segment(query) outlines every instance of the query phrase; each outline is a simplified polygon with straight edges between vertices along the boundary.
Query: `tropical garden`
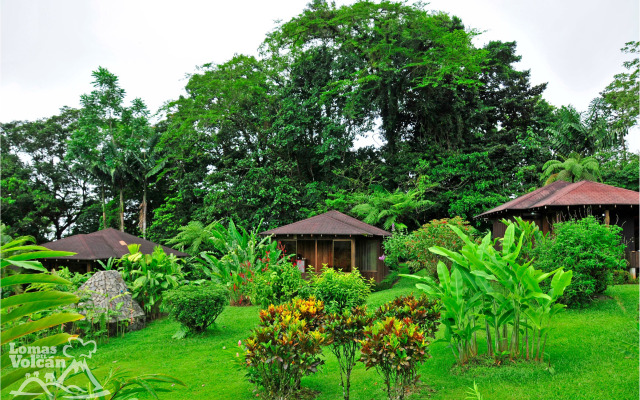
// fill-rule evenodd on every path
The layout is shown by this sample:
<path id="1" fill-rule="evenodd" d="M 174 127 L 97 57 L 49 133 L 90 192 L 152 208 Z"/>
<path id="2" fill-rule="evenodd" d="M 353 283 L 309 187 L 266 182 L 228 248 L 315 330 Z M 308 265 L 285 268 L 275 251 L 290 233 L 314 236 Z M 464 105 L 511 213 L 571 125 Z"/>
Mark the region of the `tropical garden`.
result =
<path id="1" fill-rule="evenodd" d="M 567 399 L 638 398 L 638 280 L 627 271 L 621 228 L 593 216 L 555 223 L 553 234 L 544 234 L 535 224 L 519 219 L 507 220 L 504 238 L 492 237 L 487 224 L 473 216 L 556 180 L 592 180 L 638 191 L 639 155 L 627 150 L 626 137 L 638 119 L 638 41 L 623 44 L 629 60 L 586 110 L 550 105 L 544 98 L 545 85 L 531 85 L 529 71 L 519 71 L 516 42 L 492 42 L 478 48 L 473 39 L 481 33 L 466 28 L 459 18 L 401 2 L 361 2 L 339 7 L 318 0 L 267 34 L 257 57 L 239 54 L 222 64 L 204 64 L 187 80 L 186 94 L 151 112 L 141 98 L 128 99 L 116 75 L 101 66 L 88 75 L 94 90 L 79 95 L 81 108 L 63 107 L 58 115 L 35 121 L 14 121 L 1 123 L 2 395 L 10 398 L 28 376 L 68 377 L 54 362 L 81 358 L 84 341 L 96 341 L 98 349 L 66 383 L 95 398 L 284 399 Z M 382 259 L 392 272 L 380 283 L 329 268 L 304 277 L 283 244 L 258 233 L 330 210 L 338 210 L 393 233 L 384 242 Z M 108 300 L 121 306 L 121 296 L 130 295 L 144 310 L 147 327 L 131 332 L 128 320 L 111 323 L 109 311 L 97 309 L 80 288 L 94 273 L 65 268 L 45 269 L 42 261 L 73 254 L 53 251 L 36 244 L 111 227 L 185 252 L 190 256 L 178 259 L 158 247 L 149 255 L 133 244 L 125 257 L 101 261 L 100 269 L 117 271 L 129 290 Z M 52 367 L 21 364 L 27 353 L 15 352 L 20 348 L 51 356 Z M 65 390 L 31 387 L 32 393 L 17 398 L 65 398 Z M 106 393 L 87 386 L 87 377 L 95 377 Z M 380 144 L 356 147 L 356 140 L 369 137 Z"/>

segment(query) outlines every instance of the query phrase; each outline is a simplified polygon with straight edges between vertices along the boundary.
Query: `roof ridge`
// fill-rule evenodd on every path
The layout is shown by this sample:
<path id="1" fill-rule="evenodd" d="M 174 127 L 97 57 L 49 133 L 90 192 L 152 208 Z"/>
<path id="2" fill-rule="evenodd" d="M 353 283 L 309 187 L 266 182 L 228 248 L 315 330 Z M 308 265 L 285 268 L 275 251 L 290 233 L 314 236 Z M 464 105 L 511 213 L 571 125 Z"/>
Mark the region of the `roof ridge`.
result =
<path id="1" fill-rule="evenodd" d="M 311 230 L 327 230 L 326 234 L 362 234 L 368 236 L 387 236 L 391 234 L 388 232 L 336 210 L 330 210 L 323 213 L 311 217 L 259 233 L 262 235 L 269 234 L 291 234 L 298 229 L 300 234 L 314 233 Z M 336 226 L 341 228 L 336 230 Z"/>
<path id="2" fill-rule="evenodd" d="M 327 215 L 330 218 L 340 223 L 345 224 L 353 228 L 358 229 L 362 229 L 362 228 L 350 222 L 346 221 L 342 221 L 336 218 L 331 215 Z M 330 212 L 332 212 L 334 211 L 339 213 L 350 218 L 354 218 L 347 215 L 336 210 L 331 210 Z M 328 213 L 326 214 L 329 214 L 329 211 Z"/>
<path id="3" fill-rule="evenodd" d="M 346 217 L 351 222 L 337 220 L 336 218 L 332 217 L 331 218 L 340 222 L 345 223 L 354 228 L 359 229 L 364 229 L 365 225 L 369 231 L 368 233 L 372 235 L 377 235 L 370 230 L 378 230 L 382 231 L 386 233 L 384 229 L 379 228 L 374 225 L 369 224 L 354 217 L 348 215 L 337 210 L 332 210 L 329 212 L 335 212 L 342 216 Z"/>
<path id="4" fill-rule="evenodd" d="M 86 242 L 84 237 L 86 236 L 85 234 L 82 234 L 78 235 L 80 240 L 81 240 L 84 245 L 88 250 L 88 251 L 92 257 L 96 257 L 94 252 L 93 251 L 93 250 Z"/>

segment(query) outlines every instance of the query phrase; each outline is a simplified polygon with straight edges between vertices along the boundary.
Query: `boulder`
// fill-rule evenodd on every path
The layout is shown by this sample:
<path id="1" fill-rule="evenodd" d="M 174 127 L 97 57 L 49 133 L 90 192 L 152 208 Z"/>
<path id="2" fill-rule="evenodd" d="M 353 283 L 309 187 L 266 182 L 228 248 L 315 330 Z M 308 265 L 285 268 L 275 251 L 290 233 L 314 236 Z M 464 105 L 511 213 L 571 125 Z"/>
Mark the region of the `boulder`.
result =
<path id="1" fill-rule="evenodd" d="M 86 316 L 88 312 L 93 311 L 93 318 L 98 319 L 100 313 L 108 313 L 109 319 L 109 323 L 114 323 L 124 321 L 128 321 L 128 331 L 137 330 L 145 327 L 145 314 L 142 308 L 132 297 L 124 280 L 118 271 L 112 270 L 106 271 L 98 271 L 86 282 L 78 289 L 77 295 L 83 300 L 78 305 L 77 312 Z"/>

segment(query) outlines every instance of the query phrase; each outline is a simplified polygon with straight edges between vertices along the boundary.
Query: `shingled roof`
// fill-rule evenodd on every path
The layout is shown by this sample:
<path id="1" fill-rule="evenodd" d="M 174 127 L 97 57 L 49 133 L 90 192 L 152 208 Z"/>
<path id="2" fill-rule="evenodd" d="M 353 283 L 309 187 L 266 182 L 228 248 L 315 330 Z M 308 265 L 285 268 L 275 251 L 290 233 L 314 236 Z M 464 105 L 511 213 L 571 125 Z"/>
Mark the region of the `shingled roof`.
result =
<path id="1" fill-rule="evenodd" d="M 610 205 L 640 205 L 640 194 L 637 192 L 600 183 L 589 181 L 582 181 L 574 183 L 570 183 L 565 181 L 557 181 L 510 201 L 504 204 L 476 216 L 476 218 L 483 217 L 509 210 L 524 210 L 535 209 L 543 207 L 574 206 L 589 205 L 593 206 Z"/>
<path id="2" fill-rule="evenodd" d="M 63 259 L 78 260 L 104 260 L 112 257 L 119 258 L 126 254 L 129 254 L 128 245 L 133 244 L 140 244 L 140 252 L 144 254 L 152 254 L 153 250 L 158 244 L 152 242 L 111 228 L 88 234 L 79 234 L 41 245 L 51 250 L 69 251 L 77 253 L 76 255 L 67 257 L 58 257 Z M 188 257 L 188 254 L 175 250 L 165 246 L 161 246 L 167 254 L 173 254 L 179 257 Z"/>
<path id="3" fill-rule="evenodd" d="M 297 234 L 302 235 L 355 235 L 378 236 L 390 236 L 391 233 L 371 225 L 365 223 L 357 219 L 344 214 L 338 211 L 333 210 L 328 212 L 303 220 L 274 229 L 263 232 L 260 235 L 293 235 Z"/>

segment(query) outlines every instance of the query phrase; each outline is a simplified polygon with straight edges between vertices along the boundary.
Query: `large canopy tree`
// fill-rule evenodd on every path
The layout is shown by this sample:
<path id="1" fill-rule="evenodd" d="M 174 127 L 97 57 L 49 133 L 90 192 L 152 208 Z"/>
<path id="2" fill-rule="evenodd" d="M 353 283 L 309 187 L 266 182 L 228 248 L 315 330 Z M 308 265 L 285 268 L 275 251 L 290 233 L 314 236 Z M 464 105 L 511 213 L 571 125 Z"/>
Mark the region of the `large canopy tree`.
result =
<path id="1" fill-rule="evenodd" d="M 2 221 L 10 227 L 12 233 L 27 234 L 33 236 L 40 242 L 50 239 L 60 239 L 94 201 L 89 183 L 89 176 L 82 172 L 70 174 L 71 164 L 65 157 L 67 152 L 67 140 L 77 125 L 79 111 L 74 109 L 62 108 L 59 115 L 30 122 L 18 121 L 1 125 L 2 137 L 2 155 L 1 159 L 2 179 Z"/>
<path id="2" fill-rule="evenodd" d="M 628 71 L 614 75 L 614 79 L 604 90 L 601 95 L 610 117 L 609 121 L 611 131 L 617 142 L 623 148 L 623 153 L 626 157 L 626 136 L 631 128 L 637 125 L 640 108 L 638 99 L 640 91 L 640 60 L 638 57 L 640 50 L 640 41 L 633 41 L 628 43 L 620 50 L 624 53 L 633 55 L 632 59 L 623 63 L 624 68 Z"/>

